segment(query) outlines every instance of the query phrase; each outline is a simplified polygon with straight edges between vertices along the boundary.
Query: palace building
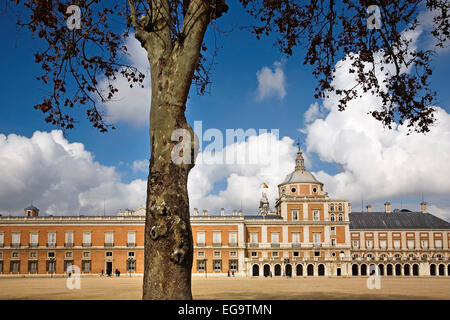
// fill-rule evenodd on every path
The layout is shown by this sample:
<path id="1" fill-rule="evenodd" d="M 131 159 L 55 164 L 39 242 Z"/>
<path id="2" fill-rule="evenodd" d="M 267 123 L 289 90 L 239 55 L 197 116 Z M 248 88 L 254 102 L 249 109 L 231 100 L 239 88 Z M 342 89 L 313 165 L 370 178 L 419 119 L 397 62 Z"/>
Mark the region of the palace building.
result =
<path id="1" fill-rule="evenodd" d="M 368 276 L 374 269 L 380 276 L 450 276 L 450 223 L 428 213 L 426 203 L 422 202 L 420 213 L 407 210 L 391 210 L 391 204 L 386 202 L 384 212 L 372 212 L 370 205 L 365 212 L 353 212 L 347 200 L 330 198 L 319 181 L 305 167 L 302 153 L 299 149 L 294 169 L 278 187 L 279 197 L 272 212 L 266 193 L 262 194 L 258 214 L 245 215 L 239 210 L 226 214 L 223 208 L 219 214 L 211 215 L 204 209 L 201 213 L 195 208 L 191 217 L 194 248 L 193 275 L 202 277 L 231 275 L 253 277 L 273 276 L 296 277 L 320 276 L 333 277 Z M 78 266 L 83 274 L 114 273 L 117 268 L 123 274 L 143 274 L 145 208 L 141 207 L 136 211 L 119 212 L 117 216 L 40 216 L 37 207 L 26 207 L 24 216 L 0 216 L 0 275 L 44 275 L 65 274 L 69 266 Z"/>

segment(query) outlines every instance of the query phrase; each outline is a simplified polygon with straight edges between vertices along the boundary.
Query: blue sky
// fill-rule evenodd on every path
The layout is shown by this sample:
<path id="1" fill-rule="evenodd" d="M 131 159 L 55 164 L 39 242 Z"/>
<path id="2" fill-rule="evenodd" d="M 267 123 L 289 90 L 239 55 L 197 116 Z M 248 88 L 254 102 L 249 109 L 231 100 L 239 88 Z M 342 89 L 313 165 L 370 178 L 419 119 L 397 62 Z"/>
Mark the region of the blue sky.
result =
<path id="1" fill-rule="evenodd" d="M 393 203 L 404 202 L 404 206 L 416 210 L 422 188 L 428 201 L 432 202 L 443 216 L 450 207 L 448 200 L 450 187 L 444 183 L 428 181 L 421 176 L 416 180 L 417 187 L 400 191 L 396 189 L 389 198 L 386 194 L 371 194 L 373 186 L 362 178 L 362 172 L 356 174 L 358 166 L 350 160 L 331 155 L 316 145 L 324 143 L 313 131 L 323 121 L 333 121 L 328 115 L 333 113 L 325 103 L 314 99 L 315 80 L 311 74 L 311 68 L 303 65 L 304 51 L 299 48 L 291 58 L 283 57 L 270 38 L 257 39 L 247 31 L 241 30 L 241 26 L 252 23 L 240 5 L 230 1 L 230 11 L 218 21 L 217 26 L 223 30 L 232 32 L 216 33 L 219 50 L 212 78 L 211 95 L 198 96 L 194 87 L 191 92 L 186 113 L 189 123 L 202 120 L 204 129 L 216 128 L 224 132 L 228 128 L 254 128 L 279 129 L 280 139 L 286 136 L 295 141 L 299 137 L 306 156 L 308 168 L 329 183 L 332 191 L 345 198 L 359 199 L 358 192 L 350 189 L 346 198 L 345 183 L 339 180 L 338 173 L 348 172 L 353 181 L 354 189 L 360 188 L 367 198 L 380 208 L 383 202 L 389 200 Z M 0 34 L 3 40 L 3 47 L 0 53 L 1 86 L 0 135 L 16 134 L 30 139 L 36 131 L 49 132 L 57 128 L 45 123 L 44 116 L 32 107 L 43 98 L 44 90 L 36 79 L 41 70 L 34 62 L 34 53 L 38 43 L 28 32 L 19 30 L 15 25 L 15 18 L 10 16 L 0 21 Z M 121 184 L 125 188 L 134 181 L 144 182 L 147 174 L 144 170 L 133 168 L 133 163 L 149 158 L 148 124 L 138 124 L 123 120 L 115 121 L 117 129 L 103 134 L 94 129 L 85 118 L 84 110 L 79 109 L 79 122 L 75 128 L 66 132 L 67 143 L 82 143 L 85 150 L 95 159 L 91 161 L 104 168 L 112 168 L 110 185 L 103 198 L 110 199 L 114 183 Z M 74 204 L 66 207 L 50 206 L 51 198 L 45 192 L 28 194 L 24 186 L 24 194 L 6 206 L 0 205 L 0 211 L 14 212 L 28 204 L 19 202 L 33 200 L 49 211 L 73 212 L 78 205 L 85 210 L 98 210 L 98 206 L 80 205 L 80 195 L 61 190 L 65 195 L 73 198 Z M 450 101 L 448 82 L 450 71 L 450 50 L 443 50 L 435 58 L 432 85 L 438 92 L 439 106 L 446 116 L 449 111 Z M 234 174 L 245 176 L 234 169 L 228 169 L 229 175 L 215 180 L 211 174 L 202 177 L 209 180 L 213 187 L 205 192 L 197 192 L 197 204 L 216 211 L 212 196 L 218 196 L 230 186 L 229 177 Z M 258 98 L 258 74 L 265 66 L 272 73 L 279 67 L 284 77 L 283 89 L 286 93 L 282 97 L 277 89 L 264 98 Z M 448 144 L 440 145 L 439 141 L 447 135 L 446 122 L 442 121 L 443 128 L 439 128 L 437 137 L 420 138 L 421 143 L 437 146 L 441 150 L 434 155 L 445 163 L 449 153 Z M 358 157 L 362 150 L 356 142 L 339 151 L 351 157 Z M 111 200 L 111 211 L 130 205 L 136 206 L 138 200 L 121 202 Z M 319 112 L 309 122 L 305 122 L 304 116 L 314 103 L 318 103 Z M 255 200 L 245 200 L 247 208 L 253 208 L 258 199 L 258 191 L 253 193 Z M 272 173 L 281 182 L 287 169 L 293 169 L 293 162 L 291 167 L 284 168 L 278 173 Z M 284 158 L 292 160 L 295 155 L 295 148 L 291 148 Z M 103 190 L 99 183 L 85 186 L 94 190 Z M 212 46 L 213 33 L 210 27 L 207 36 L 208 43 Z M 0 203 L 11 194 L 0 190 Z M 414 158 L 416 149 L 408 147 L 406 154 Z M 101 196 L 88 198 L 102 204 Z M 413 172 L 420 163 L 413 162 L 410 168 Z M 418 45 L 424 45 L 426 39 L 418 39 Z M 376 140 L 380 137 L 378 133 L 370 136 Z M 220 201 L 230 200 L 225 194 Z M 56 188 L 60 183 L 48 183 Z M 386 131 L 379 125 L 375 130 Z M 377 126 L 369 118 L 370 126 Z M 440 168 L 429 167 L 430 172 Z M 390 151 L 395 150 L 395 146 L 390 146 Z M 336 127 L 336 134 L 342 131 Z M 370 162 L 366 168 L 370 172 Z M 355 204 L 355 208 L 360 208 L 360 204 Z M 199 201 L 210 196 L 209 200 Z M 81 184 L 78 191 L 83 191 Z M 33 162 L 31 155 L 29 161 Z"/>

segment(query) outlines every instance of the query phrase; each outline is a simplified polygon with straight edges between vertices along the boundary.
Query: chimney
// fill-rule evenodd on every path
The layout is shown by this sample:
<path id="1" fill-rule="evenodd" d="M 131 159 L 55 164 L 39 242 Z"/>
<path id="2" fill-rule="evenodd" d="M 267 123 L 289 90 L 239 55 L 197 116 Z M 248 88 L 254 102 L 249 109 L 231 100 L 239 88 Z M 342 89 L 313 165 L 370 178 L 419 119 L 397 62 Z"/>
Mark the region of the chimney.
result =
<path id="1" fill-rule="evenodd" d="M 207 210 L 203 210 L 203 216 L 207 216 Z"/>
<path id="2" fill-rule="evenodd" d="M 384 202 L 385 208 L 385 213 L 391 213 L 391 204 L 390 202 L 386 202 L 385 204 Z"/>
<path id="3" fill-rule="evenodd" d="M 367 212 L 371 212 L 372 211 L 371 208 L 372 210 L 371 206 L 372 205 L 368 205 L 366 206 Z"/>
<path id="4" fill-rule="evenodd" d="M 242 216 L 243 214 L 242 210 L 239 210 L 239 216 Z"/>
<path id="5" fill-rule="evenodd" d="M 426 202 L 422 202 L 421 205 L 421 213 L 427 213 L 427 204 Z"/>
<path id="6" fill-rule="evenodd" d="M 193 216 L 194 214 L 194 216 L 198 216 L 198 209 L 196 208 L 194 208 Z"/>
<path id="7" fill-rule="evenodd" d="M 351 203 L 348 203 L 348 212 L 351 213 Z"/>
<path id="8" fill-rule="evenodd" d="M 237 211 L 235 210 L 233 210 L 233 216 L 237 216 Z"/>
<path id="9" fill-rule="evenodd" d="M 221 208 L 221 216 L 225 216 L 225 209 L 223 208 Z"/>

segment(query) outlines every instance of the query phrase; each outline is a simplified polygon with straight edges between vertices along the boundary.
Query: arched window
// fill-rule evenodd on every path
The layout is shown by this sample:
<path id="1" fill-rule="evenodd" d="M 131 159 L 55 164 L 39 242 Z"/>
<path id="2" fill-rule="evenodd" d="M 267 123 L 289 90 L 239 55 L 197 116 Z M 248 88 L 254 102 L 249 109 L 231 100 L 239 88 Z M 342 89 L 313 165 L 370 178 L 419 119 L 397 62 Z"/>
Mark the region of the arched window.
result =
<path id="1" fill-rule="evenodd" d="M 330 220 L 333 221 L 335 221 L 335 215 L 333 214 L 331 214 Z"/>
<path id="2" fill-rule="evenodd" d="M 338 220 L 341 221 L 343 221 L 343 217 L 342 214 L 339 214 Z"/>
<path id="3" fill-rule="evenodd" d="M 334 204 L 331 204 L 330 206 L 330 210 L 332 211 L 336 211 L 335 210 Z"/>
<path id="4" fill-rule="evenodd" d="M 343 211 L 343 207 L 342 204 L 339 204 L 338 207 L 338 211 L 341 212 Z"/>

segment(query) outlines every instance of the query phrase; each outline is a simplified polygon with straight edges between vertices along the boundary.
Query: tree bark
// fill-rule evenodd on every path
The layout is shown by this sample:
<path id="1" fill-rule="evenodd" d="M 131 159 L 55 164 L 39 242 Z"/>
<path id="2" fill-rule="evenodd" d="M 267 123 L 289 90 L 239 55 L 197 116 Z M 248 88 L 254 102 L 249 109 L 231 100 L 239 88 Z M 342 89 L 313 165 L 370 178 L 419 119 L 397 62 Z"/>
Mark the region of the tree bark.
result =
<path id="1" fill-rule="evenodd" d="M 150 135 L 151 151 L 147 189 L 144 262 L 143 299 L 192 299 L 191 286 L 191 274 L 193 254 L 193 245 L 189 214 L 189 203 L 187 185 L 188 174 L 194 165 L 195 156 L 194 147 L 194 134 L 185 117 L 186 102 L 194 73 L 197 66 L 205 32 L 211 20 L 212 7 L 210 0 L 190 0 L 181 30 L 182 38 L 175 41 L 171 38 L 169 9 L 167 0 L 152 0 L 154 14 L 137 19 L 132 0 L 129 0 L 136 37 L 147 51 L 151 69 L 152 95 L 150 117 Z M 190 163 L 175 164 L 172 160 L 172 153 L 175 146 L 179 141 L 172 141 L 172 133 L 178 129 L 186 129 L 190 134 Z"/>

